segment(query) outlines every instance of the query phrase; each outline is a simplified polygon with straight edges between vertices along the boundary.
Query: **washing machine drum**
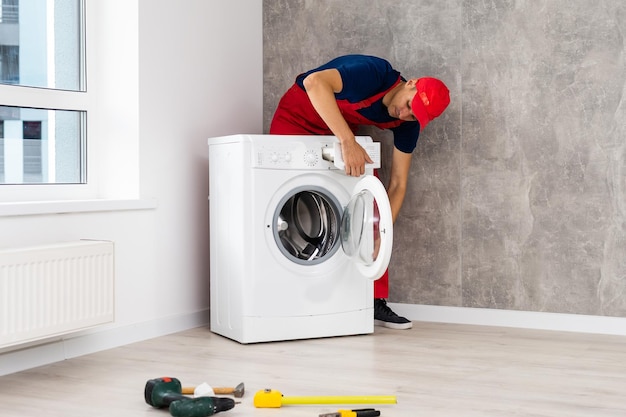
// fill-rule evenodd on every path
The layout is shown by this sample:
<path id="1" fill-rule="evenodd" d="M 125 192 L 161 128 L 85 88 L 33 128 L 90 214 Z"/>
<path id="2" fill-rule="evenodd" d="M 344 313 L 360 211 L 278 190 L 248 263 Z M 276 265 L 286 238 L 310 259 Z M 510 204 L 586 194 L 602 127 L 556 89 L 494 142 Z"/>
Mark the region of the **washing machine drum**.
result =
<path id="1" fill-rule="evenodd" d="M 343 254 L 352 261 L 363 277 L 374 280 L 382 275 L 389 264 L 393 243 L 393 224 L 391 210 L 385 187 L 375 176 L 365 174 L 352 189 L 351 198 L 346 207 L 342 206 L 334 195 L 324 188 L 310 185 L 293 188 L 273 208 L 272 224 L 267 223 L 267 231 L 272 234 L 277 247 L 284 257 L 300 265 L 315 265 L 326 261 L 341 248 Z"/>
<path id="2" fill-rule="evenodd" d="M 303 190 L 295 193 L 284 202 L 280 210 L 277 221 L 279 247 L 287 257 L 297 262 L 309 263 L 321 260 L 333 254 L 338 248 L 337 244 L 340 230 L 341 216 L 338 204 L 335 200 L 322 192 L 313 190 Z"/>

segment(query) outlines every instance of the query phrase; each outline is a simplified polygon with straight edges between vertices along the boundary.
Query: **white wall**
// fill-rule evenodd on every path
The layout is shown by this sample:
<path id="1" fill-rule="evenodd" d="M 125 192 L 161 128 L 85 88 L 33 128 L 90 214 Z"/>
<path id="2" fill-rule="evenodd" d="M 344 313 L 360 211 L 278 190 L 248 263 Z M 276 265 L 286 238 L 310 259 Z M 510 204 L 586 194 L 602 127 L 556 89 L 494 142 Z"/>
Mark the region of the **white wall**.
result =
<path id="1" fill-rule="evenodd" d="M 155 208 L 132 210 L 17 216 L 0 216 L 0 247 L 17 247 L 86 238 L 114 240 L 116 244 L 116 321 L 112 324 L 0 355 L 0 375 L 181 330 L 208 323 L 209 293 L 208 266 L 208 177 L 207 138 L 226 134 L 262 132 L 262 2 L 255 0 L 186 0 L 176 3 L 160 0 L 98 0 L 88 2 L 89 7 L 99 7 L 100 25 L 116 30 L 99 39 L 98 75 L 107 74 L 98 87 L 99 107 L 102 118 L 97 120 L 99 139 L 111 141 L 115 146 L 97 147 L 103 157 L 103 167 L 111 170 L 113 177 L 123 173 L 131 178 L 128 194 L 156 201 Z M 127 148 L 121 155 L 114 150 Z M 116 181 L 103 185 L 113 188 Z M 104 194 L 116 194 L 114 189 Z"/>

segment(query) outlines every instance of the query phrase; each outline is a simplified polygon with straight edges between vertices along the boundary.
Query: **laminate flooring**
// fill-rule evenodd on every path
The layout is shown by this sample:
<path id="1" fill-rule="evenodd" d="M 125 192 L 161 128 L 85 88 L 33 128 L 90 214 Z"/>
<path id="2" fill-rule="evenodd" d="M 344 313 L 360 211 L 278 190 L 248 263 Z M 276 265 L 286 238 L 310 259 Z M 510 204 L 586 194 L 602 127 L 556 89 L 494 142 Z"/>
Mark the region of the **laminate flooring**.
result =
<path id="1" fill-rule="evenodd" d="M 476 326 L 414 322 L 411 330 L 393 330 L 377 327 L 373 335 L 366 335 L 243 345 L 212 333 L 206 328 L 197 328 L 0 377 L 0 417 L 43 416 L 58 417 L 138 416 L 169 417 L 168 409 L 154 409 L 144 402 L 143 391 L 148 379 L 166 376 L 176 377 L 186 386 L 194 386 L 205 382 L 213 386 L 234 386 L 243 381 L 246 392 L 234 409 L 217 414 L 221 416 L 285 417 L 316 416 L 343 408 L 366 408 L 372 405 L 287 405 L 274 409 L 254 408 L 253 394 L 266 388 L 280 391 L 285 397 L 341 395 L 354 396 L 392 395 L 397 397 L 397 404 L 373 405 L 384 417 L 537 416 L 573 417 L 582 416 L 626 416 L 626 337 Z"/>

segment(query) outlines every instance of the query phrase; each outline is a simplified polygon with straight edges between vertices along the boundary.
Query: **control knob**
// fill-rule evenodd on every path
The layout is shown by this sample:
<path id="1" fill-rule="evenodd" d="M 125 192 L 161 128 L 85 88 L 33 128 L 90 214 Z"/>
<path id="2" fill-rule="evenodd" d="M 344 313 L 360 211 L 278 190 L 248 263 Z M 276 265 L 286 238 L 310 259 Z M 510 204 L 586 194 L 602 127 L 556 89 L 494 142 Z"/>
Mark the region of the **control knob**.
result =
<path id="1" fill-rule="evenodd" d="M 305 151 L 304 156 L 304 162 L 309 166 L 315 166 L 318 162 L 319 158 L 317 153 L 314 149 L 309 149 Z"/>

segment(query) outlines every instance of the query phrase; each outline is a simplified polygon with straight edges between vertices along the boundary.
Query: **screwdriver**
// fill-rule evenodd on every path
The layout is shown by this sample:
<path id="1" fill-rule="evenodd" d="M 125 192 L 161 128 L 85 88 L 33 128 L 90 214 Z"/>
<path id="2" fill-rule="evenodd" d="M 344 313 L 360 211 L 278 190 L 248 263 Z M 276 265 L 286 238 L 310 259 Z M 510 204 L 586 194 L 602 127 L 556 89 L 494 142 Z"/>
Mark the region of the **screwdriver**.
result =
<path id="1" fill-rule="evenodd" d="M 366 408 L 368 409 L 344 410 L 339 410 L 333 413 L 320 414 L 319 417 L 376 417 L 380 416 L 380 411 L 376 410 L 372 408 Z"/>

